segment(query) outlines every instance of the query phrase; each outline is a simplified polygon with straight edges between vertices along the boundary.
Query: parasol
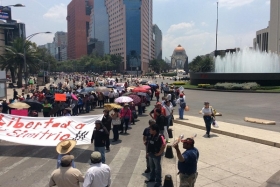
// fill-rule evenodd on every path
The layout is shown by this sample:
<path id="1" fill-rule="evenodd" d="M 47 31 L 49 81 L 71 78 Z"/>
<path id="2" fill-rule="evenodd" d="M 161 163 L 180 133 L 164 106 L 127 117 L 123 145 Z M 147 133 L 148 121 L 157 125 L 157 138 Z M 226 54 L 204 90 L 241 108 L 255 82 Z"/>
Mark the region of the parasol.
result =
<path id="1" fill-rule="evenodd" d="M 135 86 L 131 86 L 126 88 L 128 89 L 126 90 L 132 90 L 137 87 Z"/>
<path id="2" fill-rule="evenodd" d="M 132 92 L 143 92 L 147 93 L 148 91 L 148 90 L 142 87 L 137 87 L 133 89 Z"/>
<path id="3" fill-rule="evenodd" d="M 133 101 L 133 99 L 127 96 L 122 96 L 120 97 L 116 99 L 115 98 L 115 103 L 128 103 Z"/>
<path id="4" fill-rule="evenodd" d="M 27 104 L 22 102 L 17 102 L 7 105 L 11 108 L 19 109 L 23 109 L 30 108 L 30 105 Z"/>
<path id="5" fill-rule="evenodd" d="M 141 102 L 141 98 L 139 96 L 135 95 L 129 95 L 128 97 L 132 98 L 135 105 L 137 105 Z"/>
<path id="6" fill-rule="evenodd" d="M 114 109 L 115 108 L 120 109 L 123 107 L 119 105 L 114 103 L 110 103 L 112 104 L 104 104 L 104 107 L 105 109 L 110 111 Z"/>
<path id="7" fill-rule="evenodd" d="M 139 88 L 145 88 L 147 90 L 151 89 L 151 87 L 147 85 L 144 85 Z"/>
<path id="8" fill-rule="evenodd" d="M 99 92 L 108 92 L 112 89 L 105 87 L 96 87 L 96 90 L 94 91 Z"/>
<path id="9" fill-rule="evenodd" d="M 74 100 L 78 100 L 77 96 L 73 94 L 71 94 L 72 99 Z"/>
<path id="10" fill-rule="evenodd" d="M 32 99 L 27 99 L 21 102 L 25 103 L 29 105 L 31 109 L 35 110 L 39 110 L 38 111 L 42 109 L 43 107 L 43 106 L 39 101 Z"/>

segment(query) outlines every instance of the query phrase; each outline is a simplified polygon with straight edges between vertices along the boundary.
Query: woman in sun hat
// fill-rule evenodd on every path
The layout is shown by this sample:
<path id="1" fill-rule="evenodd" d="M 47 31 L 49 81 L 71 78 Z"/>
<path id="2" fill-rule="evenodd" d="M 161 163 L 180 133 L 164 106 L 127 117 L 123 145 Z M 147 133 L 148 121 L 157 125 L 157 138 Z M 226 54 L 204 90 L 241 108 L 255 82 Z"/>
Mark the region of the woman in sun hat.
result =
<path id="1" fill-rule="evenodd" d="M 57 163 L 57 168 L 59 168 L 60 167 L 61 159 L 64 155 L 70 155 L 71 150 L 75 147 L 76 143 L 76 142 L 77 141 L 73 140 L 67 139 L 69 140 L 64 140 L 58 143 L 56 147 L 56 150 L 59 155 L 58 154 Z M 72 167 L 75 168 L 76 168 L 74 161 L 72 161 Z"/>

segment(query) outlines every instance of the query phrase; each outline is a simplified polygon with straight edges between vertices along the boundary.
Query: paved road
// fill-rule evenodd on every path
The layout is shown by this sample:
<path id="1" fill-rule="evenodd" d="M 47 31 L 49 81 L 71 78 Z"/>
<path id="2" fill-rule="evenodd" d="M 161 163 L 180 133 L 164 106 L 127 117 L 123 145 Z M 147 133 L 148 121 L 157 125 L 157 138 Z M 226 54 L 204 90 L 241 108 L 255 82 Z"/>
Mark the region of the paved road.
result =
<path id="1" fill-rule="evenodd" d="M 181 126 L 175 136 L 183 132 L 187 136 L 193 133 L 199 133 L 195 143 L 201 151 L 201 156 L 199 164 L 199 170 L 201 174 L 198 179 L 197 186 L 231 186 L 236 183 L 240 186 L 258 186 L 268 179 L 272 174 L 280 169 L 278 157 L 279 153 L 278 149 L 267 146 L 223 136 L 224 135 L 214 135 L 212 139 L 207 139 L 203 137 L 204 131 Z M 56 168 L 56 153 L 54 147 L 43 147 L 20 145 L 3 141 L 0 144 L 0 187 L 46 187 L 51 173 Z M 149 116 L 146 114 L 138 119 L 140 120 L 129 131 L 129 135 L 121 135 L 121 141 L 111 146 L 111 151 L 106 154 L 106 162 L 112 169 L 113 187 L 138 186 L 146 186 L 143 182 L 145 175 L 143 172 L 145 170 L 144 147 L 142 143 L 142 131 L 148 125 Z M 240 110 L 243 111 L 248 111 L 258 115 L 266 117 L 266 113 L 260 112 L 262 107 L 255 102 L 258 100 L 268 99 L 270 107 L 275 114 L 277 109 L 272 107 L 274 103 L 273 100 L 280 96 L 276 95 L 269 95 L 274 99 L 265 94 L 258 95 L 253 98 L 245 94 L 239 95 L 242 97 L 235 97 L 240 93 L 230 93 L 194 91 L 185 90 L 191 110 L 188 114 L 196 115 L 200 109 L 205 98 L 212 103 L 218 109 L 225 115 L 218 119 L 232 120 L 241 117 L 243 114 L 237 107 L 238 103 L 243 106 Z M 77 166 L 83 173 L 87 170 L 88 164 L 89 156 L 93 149 L 93 145 L 84 145 L 75 147 L 73 152 Z M 177 179 L 175 175 L 176 171 L 176 160 L 163 159 L 163 174 L 171 173 L 176 184 Z M 97 108 L 89 114 L 98 114 L 102 113 L 103 109 Z M 149 111 L 153 108 L 151 106 L 146 109 Z M 264 162 L 268 167 L 261 166 Z M 238 146 L 236 150 L 232 149 L 234 146 Z M 226 111 L 234 111 L 233 114 Z M 263 152 L 258 152 L 261 150 L 266 150 Z M 257 110 L 253 110 L 255 106 Z M 242 122 L 241 118 L 238 122 Z"/>

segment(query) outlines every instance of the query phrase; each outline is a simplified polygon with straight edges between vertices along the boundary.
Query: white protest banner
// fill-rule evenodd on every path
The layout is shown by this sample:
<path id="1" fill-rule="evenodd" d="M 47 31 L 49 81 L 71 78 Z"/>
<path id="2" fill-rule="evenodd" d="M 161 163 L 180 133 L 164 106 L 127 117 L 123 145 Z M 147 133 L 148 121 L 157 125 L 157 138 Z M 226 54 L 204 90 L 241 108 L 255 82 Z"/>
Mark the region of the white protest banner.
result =
<path id="1" fill-rule="evenodd" d="M 61 141 L 67 139 L 74 139 L 77 141 L 77 145 L 86 144 L 90 144 L 92 135 L 95 125 L 95 121 L 102 119 L 103 115 L 80 116 L 48 117 L 27 117 L 4 114 L 0 113 L 0 139 L 3 140 L 17 143 L 41 146 L 55 146 Z"/>

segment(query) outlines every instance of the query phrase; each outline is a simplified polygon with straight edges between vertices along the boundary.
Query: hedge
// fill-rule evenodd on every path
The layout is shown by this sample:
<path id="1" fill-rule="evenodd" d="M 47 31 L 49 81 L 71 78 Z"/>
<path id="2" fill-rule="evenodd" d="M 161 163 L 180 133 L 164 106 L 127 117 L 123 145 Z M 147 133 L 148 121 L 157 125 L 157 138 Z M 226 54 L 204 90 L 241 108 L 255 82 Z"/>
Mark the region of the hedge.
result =
<path id="1" fill-rule="evenodd" d="M 231 90 L 256 90 L 260 87 L 259 86 L 256 82 L 250 82 L 246 83 L 218 83 L 214 85 L 215 90 L 216 89 Z"/>
<path id="2" fill-rule="evenodd" d="M 177 73 L 162 73 L 162 76 L 170 77 L 177 76 Z"/>
<path id="3" fill-rule="evenodd" d="M 183 81 L 176 81 L 178 82 L 174 82 L 171 84 L 176 85 L 185 85 L 187 83 Z"/>

